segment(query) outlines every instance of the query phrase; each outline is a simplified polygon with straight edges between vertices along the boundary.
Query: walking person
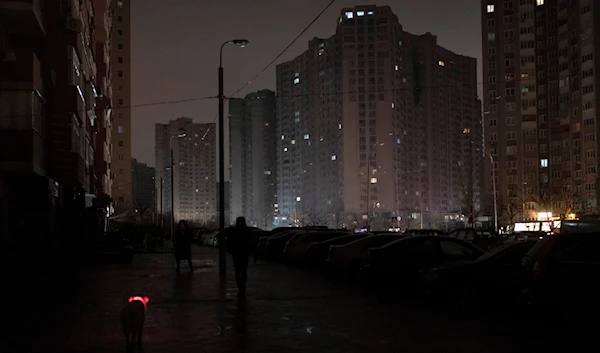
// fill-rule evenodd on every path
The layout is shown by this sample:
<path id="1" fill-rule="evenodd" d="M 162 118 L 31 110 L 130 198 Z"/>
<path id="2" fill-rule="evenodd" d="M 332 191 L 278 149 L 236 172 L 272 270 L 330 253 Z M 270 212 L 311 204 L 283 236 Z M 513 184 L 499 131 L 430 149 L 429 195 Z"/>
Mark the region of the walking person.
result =
<path id="1" fill-rule="evenodd" d="M 174 245 L 176 264 L 176 272 L 179 273 L 180 271 L 180 260 L 187 260 L 189 266 L 190 272 L 194 271 L 191 259 L 191 244 L 193 236 L 191 231 L 188 227 L 188 223 L 184 220 L 180 220 L 178 225 L 178 229 L 174 235 Z"/>
<path id="2" fill-rule="evenodd" d="M 236 281 L 238 288 L 238 297 L 244 297 L 246 293 L 247 272 L 249 263 L 249 258 L 252 254 L 254 257 L 254 261 L 256 264 L 256 252 L 257 240 L 252 231 L 247 227 L 245 217 L 237 217 L 235 227 L 229 228 L 227 235 L 227 250 L 232 255 L 235 273 Z"/>

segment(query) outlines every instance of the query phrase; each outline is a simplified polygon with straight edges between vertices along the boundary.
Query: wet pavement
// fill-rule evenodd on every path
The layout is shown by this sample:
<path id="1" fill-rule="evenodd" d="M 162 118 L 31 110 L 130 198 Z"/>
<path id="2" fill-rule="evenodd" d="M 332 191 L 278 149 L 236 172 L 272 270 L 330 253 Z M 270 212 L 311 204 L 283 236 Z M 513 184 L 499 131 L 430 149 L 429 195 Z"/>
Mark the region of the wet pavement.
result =
<path id="1" fill-rule="evenodd" d="M 76 273 L 45 272 L 43 268 L 34 273 L 5 273 L 2 300 L 5 310 L 2 316 L 0 352 L 125 352 L 124 341 L 120 329 L 119 312 L 126 298 L 134 294 L 143 294 L 150 297 L 143 340 L 144 352 L 310 352 L 315 353 L 338 352 L 526 352 L 545 351 L 547 346 L 557 347 L 558 341 L 546 331 L 527 327 L 522 318 L 457 319 L 451 315 L 424 305 L 417 299 L 365 292 L 335 283 L 316 273 L 279 264 L 260 262 L 250 267 L 248 293 L 246 301 L 238 301 L 233 274 L 229 272 L 227 282 L 219 281 L 216 249 L 195 247 L 193 258 L 196 271 L 189 274 L 183 263 L 181 274 L 176 275 L 170 254 L 138 254 L 131 263 L 81 269 Z M 232 271 L 231 261 L 228 270 Z"/>

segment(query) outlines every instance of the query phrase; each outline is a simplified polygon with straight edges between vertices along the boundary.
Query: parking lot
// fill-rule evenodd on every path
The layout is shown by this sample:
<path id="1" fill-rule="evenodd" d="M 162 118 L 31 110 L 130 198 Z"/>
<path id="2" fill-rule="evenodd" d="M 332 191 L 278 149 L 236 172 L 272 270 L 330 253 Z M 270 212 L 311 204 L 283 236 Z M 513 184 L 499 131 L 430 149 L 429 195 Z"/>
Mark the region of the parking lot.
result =
<path id="1" fill-rule="evenodd" d="M 564 331 L 558 336 L 549 328 L 527 316 L 489 314 L 482 318 L 466 319 L 426 305 L 418 298 L 389 293 L 379 293 L 348 286 L 315 273 L 278 264 L 260 262 L 251 266 L 247 300 L 240 302 L 236 297 L 237 291 L 230 272 L 226 283 L 219 281 L 216 248 L 194 247 L 193 260 L 197 270 L 193 273 L 175 274 L 170 254 L 135 255 L 133 263 L 82 269 L 78 274 L 62 273 L 20 273 L 6 274 L 13 290 L 4 292 L 3 301 L 9 314 L 3 316 L 1 352 L 121 352 L 125 350 L 119 326 L 119 312 L 125 298 L 133 293 L 144 293 L 150 297 L 144 340 L 145 352 L 431 352 L 522 352 L 543 351 L 563 345 L 572 351 L 585 337 L 572 340 Z"/>

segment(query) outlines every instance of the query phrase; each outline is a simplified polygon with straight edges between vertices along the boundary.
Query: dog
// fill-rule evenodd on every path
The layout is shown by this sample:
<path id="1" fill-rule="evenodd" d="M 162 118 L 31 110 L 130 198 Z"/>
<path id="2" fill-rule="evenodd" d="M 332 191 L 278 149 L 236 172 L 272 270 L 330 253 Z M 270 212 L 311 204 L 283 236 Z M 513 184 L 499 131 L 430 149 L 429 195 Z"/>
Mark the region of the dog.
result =
<path id="1" fill-rule="evenodd" d="M 121 321 L 123 333 L 126 339 L 126 352 L 133 352 L 136 341 L 137 343 L 138 352 L 141 352 L 142 344 L 142 337 L 147 306 L 149 299 L 145 296 L 132 296 L 124 306 L 121 311 Z"/>

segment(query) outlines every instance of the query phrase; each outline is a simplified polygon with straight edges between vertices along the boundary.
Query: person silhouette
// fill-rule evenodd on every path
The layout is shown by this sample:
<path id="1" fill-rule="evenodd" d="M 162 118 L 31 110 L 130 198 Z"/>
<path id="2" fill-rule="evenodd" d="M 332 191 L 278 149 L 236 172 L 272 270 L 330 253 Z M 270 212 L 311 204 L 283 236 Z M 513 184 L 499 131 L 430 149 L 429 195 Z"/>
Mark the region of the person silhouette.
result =
<path id="1" fill-rule="evenodd" d="M 257 239 L 251 230 L 247 227 L 245 217 L 238 217 L 236 220 L 236 226 L 228 228 L 227 241 L 227 250 L 232 255 L 235 273 L 236 281 L 238 288 L 238 297 L 244 297 L 246 294 L 247 273 L 249 262 L 249 258 L 252 254 L 254 257 L 254 262 L 256 262 L 256 253 Z"/>
<path id="2" fill-rule="evenodd" d="M 184 220 L 180 220 L 178 229 L 174 235 L 174 245 L 176 264 L 176 272 L 179 273 L 180 271 L 180 260 L 187 260 L 189 266 L 190 272 L 193 272 L 194 270 L 191 259 L 191 251 L 192 233 L 188 226 L 187 222 Z"/>

